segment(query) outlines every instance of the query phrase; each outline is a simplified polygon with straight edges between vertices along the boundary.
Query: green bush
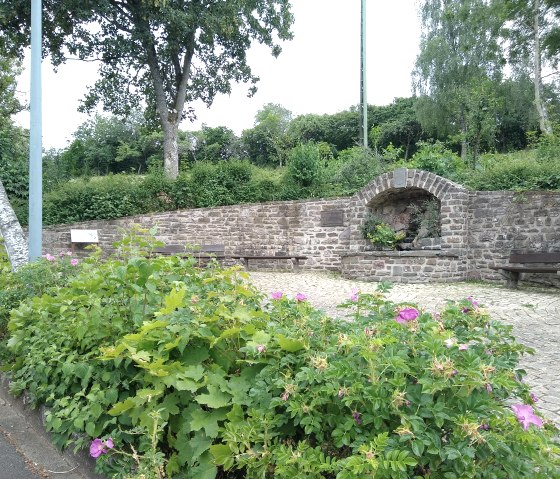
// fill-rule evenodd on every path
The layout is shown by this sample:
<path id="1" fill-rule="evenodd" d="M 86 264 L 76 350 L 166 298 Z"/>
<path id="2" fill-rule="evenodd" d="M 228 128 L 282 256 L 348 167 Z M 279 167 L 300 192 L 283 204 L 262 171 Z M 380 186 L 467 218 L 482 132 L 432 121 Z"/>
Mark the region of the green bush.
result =
<path id="1" fill-rule="evenodd" d="M 143 189 L 144 180 L 138 176 L 118 174 L 87 180 L 72 180 L 59 189 L 52 191 L 44 195 L 43 206 L 43 217 L 45 224 L 57 224 L 100 219 L 107 219 L 144 213 L 158 210 L 161 205 L 160 201 L 152 189 Z"/>
<path id="2" fill-rule="evenodd" d="M 437 317 L 419 310 L 412 305 L 397 305 L 385 300 L 382 294 L 354 294 L 346 304 L 351 321 L 334 320 L 313 309 L 301 294 L 290 300 L 277 291 L 268 301 L 246 284 L 238 269 L 222 269 L 215 263 L 200 269 L 195 259 L 171 257 L 146 258 L 140 251 L 132 255 L 134 241 L 125 240 L 120 259 L 88 260 L 67 284 L 27 300 L 11 313 L 9 346 L 14 358 L 10 371 L 13 393 L 27 391 L 32 404 L 48 404 L 47 424 L 59 446 L 90 447 L 100 470 L 114 478 L 164 477 L 183 478 L 339 478 L 374 477 L 382 479 L 546 478 L 559 477 L 559 446 L 553 442 L 559 431 L 532 412 L 523 414 L 509 406 L 519 403 L 532 411 L 533 399 L 518 367 L 520 355 L 530 351 L 514 341 L 511 328 L 493 320 L 471 298 L 449 306 Z"/>
<path id="3" fill-rule="evenodd" d="M 337 161 L 339 168 L 333 177 L 333 183 L 337 186 L 338 194 L 349 195 L 354 193 L 365 186 L 378 175 L 382 173 L 382 169 L 380 157 L 375 155 L 369 150 L 365 151 L 362 147 L 355 147 L 340 152 Z"/>
<path id="4" fill-rule="evenodd" d="M 7 335 L 7 326 L 12 308 L 16 308 L 26 299 L 42 295 L 67 283 L 70 278 L 79 271 L 79 261 L 68 253 L 64 253 L 56 257 L 50 254 L 32 263 L 26 264 L 16 272 L 12 272 L 3 244 L 0 244 L 0 365 L 8 360 L 9 355 L 5 346 L 5 339 Z"/>
<path id="5" fill-rule="evenodd" d="M 229 161 L 217 163 L 198 162 L 193 165 L 191 172 L 191 186 L 196 207 L 209 207 L 235 204 L 240 202 L 239 193 L 251 180 L 252 176 L 252 167 L 248 162 L 240 161 Z"/>
<path id="6" fill-rule="evenodd" d="M 460 182 L 476 190 L 488 191 L 505 190 L 560 190 L 560 157 L 544 161 L 537 160 L 528 155 L 482 155 L 480 163 L 480 170 L 472 171 L 459 177 Z"/>
<path id="7" fill-rule="evenodd" d="M 321 156 L 321 149 L 314 143 L 302 143 L 293 148 L 289 154 L 287 173 L 288 178 L 297 185 L 304 188 L 308 188 L 319 185 L 321 181 L 321 167 L 322 163 Z"/>
<path id="8" fill-rule="evenodd" d="M 418 150 L 412 157 L 410 161 L 403 165 L 408 168 L 415 168 L 432 172 L 443 177 L 454 180 L 462 172 L 466 171 L 466 166 L 458 156 L 450 150 L 446 148 L 444 144 L 438 141 L 433 142 L 418 142 Z"/>

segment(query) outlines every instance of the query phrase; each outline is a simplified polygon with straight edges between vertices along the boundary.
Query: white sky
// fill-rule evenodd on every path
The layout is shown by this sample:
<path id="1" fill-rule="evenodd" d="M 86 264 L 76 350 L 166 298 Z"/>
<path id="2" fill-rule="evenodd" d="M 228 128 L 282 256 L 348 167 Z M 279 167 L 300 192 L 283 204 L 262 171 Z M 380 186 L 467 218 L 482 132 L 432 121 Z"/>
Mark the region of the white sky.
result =
<path id="1" fill-rule="evenodd" d="M 242 130 L 253 126 L 255 114 L 265 103 L 279 103 L 295 115 L 311 113 L 334 113 L 358 104 L 360 97 L 360 0 L 292 0 L 295 22 L 293 26 L 294 40 L 283 44 L 283 51 L 276 60 L 268 49 L 258 45 L 249 51 L 249 62 L 255 74 L 260 77 L 257 94 L 247 99 L 247 85 L 234 85 L 232 95 L 219 95 L 209 109 L 202 103 L 193 104 L 198 119 L 195 123 L 185 122 L 180 127 L 184 130 L 197 130 L 204 124 L 214 127 L 225 126 L 240 134 Z M 382 0 L 367 2 L 367 70 L 368 104 L 387 105 L 396 97 L 411 96 L 411 73 L 418 50 L 420 27 L 414 0 Z M 96 64 L 76 61 L 70 61 L 54 73 L 50 64 L 46 60 L 42 66 L 43 86 L 43 147 L 63 148 L 72 138 L 72 134 L 88 117 L 77 112 L 79 101 L 96 79 Z M 28 102 L 29 93 L 29 77 L 26 69 L 19 82 L 19 90 Z M 22 126 L 29 127 L 29 114 L 23 111 L 17 119 Z"/>

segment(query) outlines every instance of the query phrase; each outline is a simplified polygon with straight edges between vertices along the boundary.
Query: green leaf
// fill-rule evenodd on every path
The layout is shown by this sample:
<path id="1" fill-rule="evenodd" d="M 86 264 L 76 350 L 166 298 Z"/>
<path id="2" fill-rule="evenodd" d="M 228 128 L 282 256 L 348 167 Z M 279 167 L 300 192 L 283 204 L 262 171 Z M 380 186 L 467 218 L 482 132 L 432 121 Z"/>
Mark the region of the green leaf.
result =
<path id="1" fill-rule="evenodd" d="M 95 437 L 95 423 L 89 422 L 86 425 L 85 430 L 87 434 L 91 437 Z"/>
<path id="2" fill-rule="evenodd" d="M 116 404 L 108 411 L 108 415 L 109 414 L 113 416 L 116 416 L 123 413 L 124 412 L 133 408 L 137 406 L 133 398 L 129 398 L 124 401 Z M 86 431 L 87 433 L 87 428 Z"/>
<path id="3" fill-rule="evenodd" d="M 201 394 L 195 397 L 196 402 L 200 404 L 206 405 L 211 408 L 216 409 L 221 408 L 230 404 L 231 400 L 231 395 L 223 392 L 215 385 L 211 384 L 207 386 L 208 394 Z"/>
<path id="4" fill-rule="evenodd" d="M 305 348 L 305 344 L 301 341 L 288 338 L 282 335 L 277 336 L 278 343 L 281 349 L 285 351 L 292 352 L 296 352 Z"/>
<path id="5" fill-rule="evenodd" d="M 217 444 L 210 447 L 210 452 L 213 458 L 216 465 L 223 466 L 227 464 L 231 464 L 233 460 L 232 457 L 232 451 L 227 445 Z M 226 471 L 229 467 L 225 467 Z"/>
<path id="6" fill-rule="evenodd" d="M 212 439 L 206 436 L 203 431 L 198 431 L 190 440 L 186 438 L 181 438 L 177 442 L 177 448 L 179 452 L 179 462 L 182 466 L 188 464 L 192 467 L 200 456 L 209 449 L 212 443 Z"/>
<path id="7" fill-rule="evenodd" d="M 209 453 L 206 453 L 199 458 L 199 465 L 191 469 L 188 473 L 187 477 L 190 479 L 215 479 L 217 472 L 217 467 L 213 464 L 212 459 Z"/>
<path id="8" fill-rule="evenodd" d="M 159 312 L 155 313 L 157 317 L 158 315 L 169 314 L 180 308 L 182 306 L 184 297 L 186 293 L 186 289 L 184 284 L 181 289 L 175 289 L 171 290 L 169 294 L 164 298 L 164 306 Z"/>
<path id="9" fill-rule="evenodd" d="M 197 431 L 203 428 L 207 437 L 213 438 L 217 437 L 219 429 L 218 423 L 226 419 L 227 409 L 216 410 L 212 411 L 205 411 L 200 408 L 190 410 L 190 421 L 189 426 L 191 431 Z"/>

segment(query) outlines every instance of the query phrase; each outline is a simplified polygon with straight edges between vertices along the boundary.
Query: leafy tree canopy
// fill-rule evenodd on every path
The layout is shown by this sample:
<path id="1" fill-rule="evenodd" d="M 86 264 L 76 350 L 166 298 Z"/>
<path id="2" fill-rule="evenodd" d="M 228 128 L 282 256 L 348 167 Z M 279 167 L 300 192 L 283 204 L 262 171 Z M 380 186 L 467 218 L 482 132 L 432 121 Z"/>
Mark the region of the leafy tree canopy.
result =
<path id="1" fill-rule="evenodd" d="M 246 52 L 253 40 L 270 46 L 275 57 L 281 52 L 277 41 L 292 38 L 290 27 L 293 21 L 288 0 L 107 0 L 100 1 L 80 0 L 43 0 L 44 50 L 50 54 L 55 65 L 62 63 L 70 56 L 100 62 L 100 78 L 89 92 L 82 106 L 83 110 L 91 110 L 101 101 L 106 110 L 119 114 L 125 114 L 145 100 L 157 114 L 164 133 L 164 162 L 167 175 L 175 177 L 178 172 L 177 132 L 179 123 L 189 112 L 188 103 L 199 98 L 210 105 L 217 93 L 229 93 L 233 82 L 248 82 L 252 93 L 258 80 L 247 63 Z M 5 51 L 21 56 L 24 48 L 29 44 L 30 28 L 30 3 L 26 0 L 0 0 L 0 47 Z"/>

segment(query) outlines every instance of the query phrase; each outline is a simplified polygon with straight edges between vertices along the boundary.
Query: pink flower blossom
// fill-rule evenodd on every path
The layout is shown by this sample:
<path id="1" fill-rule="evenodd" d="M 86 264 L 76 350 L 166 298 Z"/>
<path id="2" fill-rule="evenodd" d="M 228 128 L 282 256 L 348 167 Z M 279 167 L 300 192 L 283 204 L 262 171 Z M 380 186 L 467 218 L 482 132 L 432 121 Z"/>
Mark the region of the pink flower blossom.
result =
<path id="1" fill-rule="evenodd" d="M 458 349 L 461 351 L 468 350 L 469 346 L 468 344 L 460 344 Z"/>
<path id="2" fill-rule="evenodd" d="M 535 403 L 539 401 L 539 400 L 537 396 L 533 393 L 530 393 L 530 397 L 534 404 Z"/>
<path id="3" fill-rule="evenodd" d="M 471 296 L 470 296 L 466 298 L 471 304 L 471 306 L 465 307 L 462 310 L 463 313 L 466 313 L 472 310 L 474 310 L 478 308 L 478 302 Z"/>
<path id="4" fill-rule="evenodd" d="M 266 352 L 266 346 L 264 345 L 257 345 L 256 349 L 259 354 Z"/>
<path id="5" fill-rule="evenodd" d="M 491 393 L 493 389 L 491 385 L 489 383 L 485 383 L 487 384 L 485 385 L 487 393 L 489 394 Z"/>
<path id="6" fill-rule="evenodd" d="M 284 392 L 281 397 L 281 398 L 283 401 L 287 401 L 289 398 L 289 394 L 288 392 Z"/>
<path id="7" fill-rule="evenodd" d="M 271 298 L 274 300 L 278 300 L 282 298 L 283 297 L 283 293 L 280 291 L 276 291 L 272 293 Z"/>
<path id="8" fill-rule="evenodd" d="M 113 440 L 110 438 L 105 441 L 101 440 L 100 438 L 96 438 L 91 442 L 90 447 L 90 457 L 97 458 L 103 454 L 106 454 L 108 449 L 112 449 L 114 446 Z"/>
<path id="9" fill-rule="evenodd" d="M 70 260 L 70 264 L 73 266 L 77 266 L 79 262 L 79 260 L 75 258 L 73 258 Z"/>
<path id="10" fill-rule="evenodd" d="M 401 324 L 405 324 L 409 322 L 410 321 L 414 320 L 419 316 L 419 312 L 417 309 L 413 308 L 406 308 L 399 310 L 398 314 L 395 318 L 396 321 Z"/>
<path id="11" fill-rule="evenodd" d="M 358 302 L 359 298 L 359 290 L 357 289 L 352 289 L 350 297 L 350 301 L 354 302 Z"/>
<path id="12" fill-rule="evenodd" d="M 42 256 L 48 261 L 55 261 L 56 259 L 56 257 L 48 253 Z"/>
<path id="13" fill-rule="evenodd" d="M 353 418 L 357 426 L 362 424 L 362 421 L 361 416 L 359 412 L 355 411 L 353 414 Z"/>
<path id="14" fill-rule="evenodd" d="M 295 297 L 296 301 L 298 302 L 302 302 L 307 300 L 307 296 L 305 294 L 301 293 L 297 293 Z"/>
<path id="15" fill-rule="evenodd" d="M 524 430 L 528 429 L 530 424 L 533 424 L 540 429 L 543 425 L 543 421 L 538 416 L 534 414 L 533 409 L 530 405 L 516 404 L 518 405 L 512 405 L 511 407 L 515 415 L 518 420 L 523 426 Z"/>

